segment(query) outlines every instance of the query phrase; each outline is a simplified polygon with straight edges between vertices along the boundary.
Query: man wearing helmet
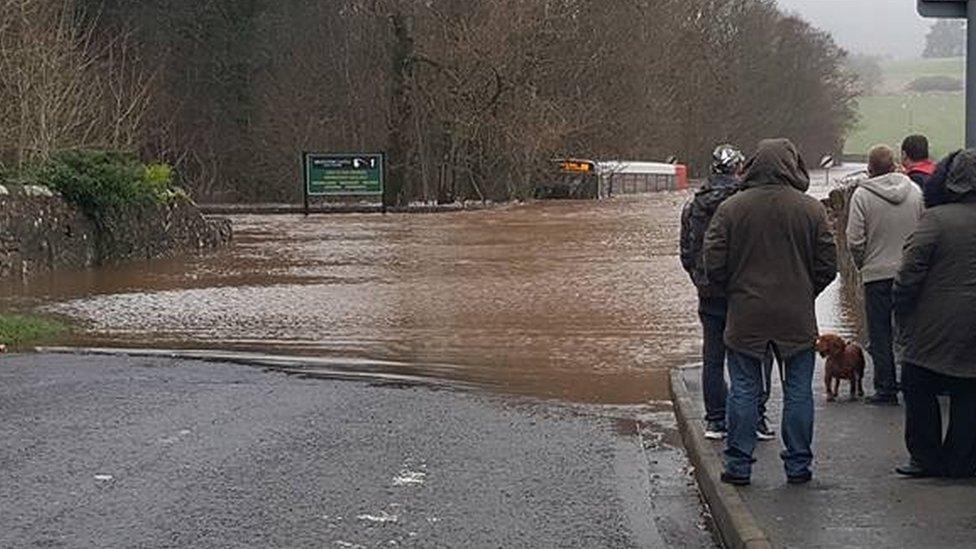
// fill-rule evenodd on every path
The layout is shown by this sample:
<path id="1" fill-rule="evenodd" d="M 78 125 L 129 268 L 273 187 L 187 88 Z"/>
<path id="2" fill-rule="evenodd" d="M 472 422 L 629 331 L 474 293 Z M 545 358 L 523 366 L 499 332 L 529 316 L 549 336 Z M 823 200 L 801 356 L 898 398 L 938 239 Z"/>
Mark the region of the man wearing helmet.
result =
<path id="1" fill-rule="evenodd" d="M 703 359 L 702 382 L 703 394 L 706 410 L 706 438 L 720 439 L 725 436 L 727 386 L 725 380 L 726 349 L 724 339 L 726 323 L 727 301 L 723 288 L 708 281 L 705 275 L 702 253 L 704 236 L 713 215 L 721 203 L 740 190 L 739 175 L 746 158 L 734 145 L 722 144 L 713 151 L 712 173 L 708 179 L 685 206 L 682 211 L 680 244 L 682 265 L 697 288 L 699 296 L 699 315 L 703 328 Z M 757 434 L 761 440 L 771 440 L 774 436 L 765 419 L 765 398 L 760 405 Z"/>

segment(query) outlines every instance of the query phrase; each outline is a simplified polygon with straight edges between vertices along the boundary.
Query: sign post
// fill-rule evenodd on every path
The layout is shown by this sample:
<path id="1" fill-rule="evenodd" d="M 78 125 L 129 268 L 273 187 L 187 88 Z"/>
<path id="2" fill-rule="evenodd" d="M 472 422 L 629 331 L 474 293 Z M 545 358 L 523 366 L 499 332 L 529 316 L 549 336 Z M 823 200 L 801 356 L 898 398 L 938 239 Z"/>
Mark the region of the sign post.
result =
<path id="1" fill-rule="evenodd" d="M 918 0 L 918 13 L 924 17 L 947 18 L 964 18 L 968 20 L 967 35 L 966 85 L 966 148 L 976 147 L 976 0 Z"/>
<path id="2" fill-rule="evenodd" d="M 829 188 L 830 182 L 830 170 L 834 165 L 834 160 L 833 156 L 828 154 L 823 156 L 819 164 L 821 168 L 825 170 L 826 176 L 826 183 Z"/>
<path id="3" fill-rule="evenodd" d="M 384 187 L 385 155 L 381 153 L 347 154 L 328 154 L 304 152 L 302 156 L 303 188 L 305 216 L 309 214 L 309 199 L 313 196 L 329 196 L 333 197 L 352 196 L 382 196 Z"/>

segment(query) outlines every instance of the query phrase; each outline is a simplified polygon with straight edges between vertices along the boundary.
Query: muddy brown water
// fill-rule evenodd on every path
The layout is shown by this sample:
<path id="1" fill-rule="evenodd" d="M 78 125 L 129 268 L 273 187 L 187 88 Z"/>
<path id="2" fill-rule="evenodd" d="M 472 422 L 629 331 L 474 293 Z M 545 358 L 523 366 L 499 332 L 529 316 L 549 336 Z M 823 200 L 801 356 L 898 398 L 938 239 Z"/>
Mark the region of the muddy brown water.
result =
<path id="1" fill-rule="evenodd" d="M 667 370 L 697 360 L 700 342 L 695 293 L 677 257 L 679 210 L 691 194 L 675 192 L 605 200 L 536 203 L 486 211 L 430 215 L 234 216 L 235 244 L 213 255 L 45 276 L 24 284 L 5 282 L 6 306 L 62 314 L 81 326 L 71 344 L 101 346 L 222 349 L 332 358 L 355 369 L 417 375 L 463 382 L 503 392 L 582 403 L 627 404 L 669 399 Z M 850 315 L 833 287 L 818 305 L 825 328 L 847 333 Z"/>

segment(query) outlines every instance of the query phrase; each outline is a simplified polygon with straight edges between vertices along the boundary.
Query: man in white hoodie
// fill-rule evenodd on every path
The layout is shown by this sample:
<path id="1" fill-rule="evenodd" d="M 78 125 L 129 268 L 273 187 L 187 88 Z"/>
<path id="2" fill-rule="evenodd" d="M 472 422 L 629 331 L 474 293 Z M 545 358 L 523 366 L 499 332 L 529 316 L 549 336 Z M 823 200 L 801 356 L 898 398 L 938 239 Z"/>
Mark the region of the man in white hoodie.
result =
<path id="1" fill-rule="evenodd" d="M 924 207 L 923 194 L 909 177 L 898 172 L 894 152 L 889 146 L 879 145 L 872 149 L 869 156 L 869 179 L 860 183 L 852 197 L 849 220 L 846 232 L 849 246 L 854 263 L 858 268 L 863 279 L 869 338 L 869 350 L 874 366 L 874 394 L 866 400 L 871 404 L 884 405 L 898 405 L 897 380 L 894 354 L 892 288 L 894 278 L 901 264 L 903 247 L 908 237 L 913 233 Z"/>

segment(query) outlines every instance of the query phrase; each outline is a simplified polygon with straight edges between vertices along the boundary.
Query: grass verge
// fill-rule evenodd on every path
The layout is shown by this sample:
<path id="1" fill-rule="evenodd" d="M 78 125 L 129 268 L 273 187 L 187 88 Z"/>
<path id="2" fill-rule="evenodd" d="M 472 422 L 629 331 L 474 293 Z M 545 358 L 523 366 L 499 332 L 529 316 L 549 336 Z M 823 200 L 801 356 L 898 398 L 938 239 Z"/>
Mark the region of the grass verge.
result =
<path id="1" fill-rule="evenodd" d="M 65 324 L 57 321 L 28 315 L 0 314 L 0 343 L 14 349 L 41 342 L 49 341 L 67 332 L 68 328 Z"/>

